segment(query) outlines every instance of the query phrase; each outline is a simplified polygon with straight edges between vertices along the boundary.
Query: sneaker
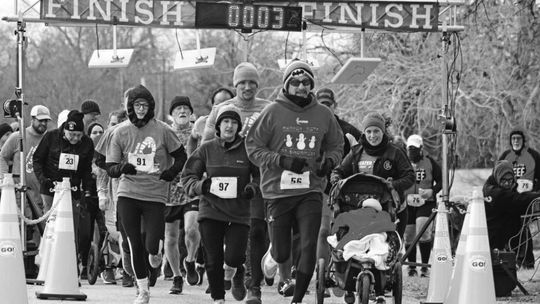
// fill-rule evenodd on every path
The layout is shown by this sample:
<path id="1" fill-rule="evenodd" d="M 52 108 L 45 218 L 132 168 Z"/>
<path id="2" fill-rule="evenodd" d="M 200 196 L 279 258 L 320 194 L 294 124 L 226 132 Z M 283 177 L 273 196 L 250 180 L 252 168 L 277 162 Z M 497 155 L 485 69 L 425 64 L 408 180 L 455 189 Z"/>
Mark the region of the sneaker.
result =
<path id="1" fill-rule="evenodd" d="M 197 271 L 196 272 L 195 261 L 189 262 L 184 259 L 184 266 L 186 270 L 186 277 L 187 283 L 191 286 L 192 286 L 196 285 L 199 281 L 199 275 Z"/>
<path id="2" fill-rule="evenodd" d="M 261 297 L 261 288 L 256 286 L 252 286 L 247 292 L 247 298 L 245 302 L 245 304 L 262 304 Z"/>
<path id="3" fill-rule="evenodd" d="M 415 268 L 409 268 L 408 272 L 408 276 L 410 277 L 414 277 L 418 275 L 418 274 Z"/>
<path id="4" fill-rule="evenodd" d="M 273 283 L 273 279 L 275 276 L 277 272 L 278 268 L 278 263 L 272 258 L 271 253 L 271 245 L 270 245 L 267 251 L 261 260 L 261 268 L 266 282 L 266 279 L 272 279 L 272 283 Z M 268 285 L 271 286 L 271 284 Z"/>
<path id="5" fill-rule="evenodd" d="M 126 271 L 123 271 L 122 280 L 122 287 L 133 287 L 134 285 L 134 281 L 133 277 L 129 275 Z"/>
<path id="6" fill-rule="evenodd" d="M 149 302 L 149 298 L 150 296 L 149 291 L 145 290 L 140 290 L 138 295 L 136 299 L 134 300 L 133 304 L 148 304 Z"/>
<path id="7" fill-rule="evenodd" d="M 177 276 L 173 277 L 173 285 L 170 290 L 169 293 L 170 294 L 181 294 L 183 289 L 183 278 L 180 276 Z"/>
<path id="8" fill-rule="evenodd" d="M 237 268 L 236 274 L 233 276 L 232 283 L 232 291 L 231 291 L 234 298 L 238 301 L 242 301 L 246 296 L 246 288 L 244 284 L 245 267 L 242 264 L 241 266 Z"/>
<path id="9" fill-rule="evenodd" d="M 204 265 L 196 263 L 196 270 L 199 275 L 199 282 L 198 280 L 197 285 L 202 285 L 205 271 Z"/>
<path id="10" fill-rule="evenodd" d="M 376 299 L 375 303 L 378 304 L 386 304 L 386 302 L 384 296 L 378 296 Z"/>
<path id="11" fill-rule="evenodd" d="M 106 284 L 116 284 L 115 273 L 113 268 L 107 268 L 101 273 L 101 277 L 105 285 Z"/>
<path id="12" fill-rule="evenodd" d="M 158 278 L 161 274 L 161 270 L 160 267 L 156 268 L 153 268 L 151 266 L 148 272 L 148 277 L 149 287 L 154 287 Z"/>
<path id="13" fill-rule="evenodd" d="M 225 300 L 223 299 L 217 299 L 216 301 L 215 299 L 213 303 L 216 304 L 224 304 L 225 302 Z"/>
<path id="14" fill-rule="evenodd" d="M 281 287 L 278 292 L 285 297 L 291 297 L 294 293 L 295 286 L 295 282 L 293 280 L 289 279 L 283 282 L 280 282 L 281 286 Z"/>
<path id="15" fill-rule="evenodd" d="M 161 252 L 155 255 L 151 254 L 148 255 L 148 257 L 149 263 L 152 268 L 158 268 L 161 266 L 162 260 L 162 256 Z"/>
<path id="16" fill-rule="evenodd" d="M 168 281 L 173 280 L 174 275 L 170 266 L 170 264 L 168 261 L 164 264 L 163 268 L 164 280 Z"/>
<path id="17" fill-rule="evenodd" d="M 422 267 L 421 270 L 421 274 L 420 276 L 425 278 L 429 277 L 429 271 L 427 267 Z"/>

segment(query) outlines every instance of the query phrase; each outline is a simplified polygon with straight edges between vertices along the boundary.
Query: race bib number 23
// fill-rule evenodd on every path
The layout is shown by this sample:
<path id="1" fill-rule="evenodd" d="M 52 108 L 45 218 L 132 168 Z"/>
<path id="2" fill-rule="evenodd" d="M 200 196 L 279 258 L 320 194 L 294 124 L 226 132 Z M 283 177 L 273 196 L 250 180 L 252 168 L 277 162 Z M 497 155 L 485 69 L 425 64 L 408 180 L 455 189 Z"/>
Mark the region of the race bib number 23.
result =
<path id="1" fill-rule="evenodd" d="M 59 163 L 59 169 L 76 171 L 78 166 L 79 156 L 80 155 L 66 153 L 62 153 L 60 154 Z"/>

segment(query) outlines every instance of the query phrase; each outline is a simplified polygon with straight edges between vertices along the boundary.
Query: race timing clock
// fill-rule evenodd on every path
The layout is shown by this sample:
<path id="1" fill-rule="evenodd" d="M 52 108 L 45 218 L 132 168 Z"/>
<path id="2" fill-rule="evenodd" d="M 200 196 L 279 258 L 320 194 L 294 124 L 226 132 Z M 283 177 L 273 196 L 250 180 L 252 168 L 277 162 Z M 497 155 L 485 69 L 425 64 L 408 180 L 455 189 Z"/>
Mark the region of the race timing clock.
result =
<path id="1" fill-rule="evenodd" d="M 225 29 L 256 30 L 298 31 L 301 31 L 302 19 L 302 7 L 280 6 L 256 5 L 237 3 L 214 3 L 196 2 L 195 27 L 200 28 Z"/>

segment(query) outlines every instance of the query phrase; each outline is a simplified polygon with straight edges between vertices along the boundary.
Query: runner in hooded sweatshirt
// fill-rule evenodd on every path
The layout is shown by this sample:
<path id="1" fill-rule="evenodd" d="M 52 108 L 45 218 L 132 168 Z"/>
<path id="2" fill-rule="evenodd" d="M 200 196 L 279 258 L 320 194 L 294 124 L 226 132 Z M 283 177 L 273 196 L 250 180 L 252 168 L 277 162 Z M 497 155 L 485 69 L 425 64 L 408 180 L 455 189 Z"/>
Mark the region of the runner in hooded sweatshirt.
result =
<path id="1" fill-rule="evenodd" d="M 121 124 L 115 129 L 106 156 L 107 173 L 114 178 L 119 178 L 118 195 L 118 211 L 131 250 L 132 264 L 135 274 L 139 293 L 134 303 L 139 304 L 149 303 L 149 295 L 148 279 L 145 259 L 148 259 L 150 265 L 157 269 L 160 265 L 165 223 L 164 216 L 164 210 L 168 197 L 169 182 L 173 180 L 181 170 L 187 157 L 184 148 L 171 128 L 165 123 L 154 118 L 155 101 L 148 89 L 141 84 L 127 90 L 125 94 L 126 109 L 131 123 Z M 141 230 L 146 234 L 144 241 L 141 236 Z M 145 249 L 149 254 L 145 256 Z"/>
<path id="2" fill-rule="evenodd" d="M 309 65 L 299 60 L 294 60 L 287 66 L 283 78 L 283 88 L 275 102 L 265 108 L 248 133 L 246 140 L 246 147 L 250 160 L 261 169 L 261 188 L 267 210 L 267 218 L 272 246 L 271 255 L 276 262 L 283 263 L 289 259 L 291 251 L 291 236 L 293 228 L 300 234 L 300 255 L 296 267 L 296 283 L 292 303 L 301 303 L 315 269 L 317 237 L 321 220 L 322 204 L 322 194 L 326 186 L 327 180 L 326 176 L 336 164 L 340 163 L 343 152 L 343 134 L 336 119 L 327 107 L 317 102 L 313 93 L 314 83 L 313 73 Z"/>

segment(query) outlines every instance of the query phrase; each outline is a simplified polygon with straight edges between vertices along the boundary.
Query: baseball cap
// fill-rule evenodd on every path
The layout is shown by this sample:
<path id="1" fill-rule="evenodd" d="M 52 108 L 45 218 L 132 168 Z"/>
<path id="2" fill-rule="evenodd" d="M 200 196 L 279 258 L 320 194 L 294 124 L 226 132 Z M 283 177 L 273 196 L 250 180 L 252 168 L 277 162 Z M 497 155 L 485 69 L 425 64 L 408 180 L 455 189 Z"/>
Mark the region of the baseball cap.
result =
<path id="1" fill-rule="evenodd" d="M 321 89 L 317 91 L 316 96 L 317 100 L 319 103 L 328 102 L 332 104 L 336 103 L 335 102 L 335 98 L 334 93 L 331 89 L 327 88 L 321 88 Z"/>
<path id="2" fill-rule="evenodd" d="M 46 119 L 51 120 L 50 113 L 49 109 L 46 107 L 42 105 L 37 105 L 32 108 L 30 113 L 32 117 L 34 117 L 39 120 L 42 120 Z"/>
<path id="3" fill-rule="evenodd" d="M 414 134 L 408 137 L 406 144 L 407 147 L 413 146 L 418 148 L 422 147 L 423 143 L 422 137 L 420 135 Z"/>

